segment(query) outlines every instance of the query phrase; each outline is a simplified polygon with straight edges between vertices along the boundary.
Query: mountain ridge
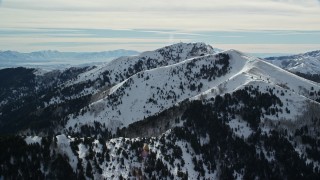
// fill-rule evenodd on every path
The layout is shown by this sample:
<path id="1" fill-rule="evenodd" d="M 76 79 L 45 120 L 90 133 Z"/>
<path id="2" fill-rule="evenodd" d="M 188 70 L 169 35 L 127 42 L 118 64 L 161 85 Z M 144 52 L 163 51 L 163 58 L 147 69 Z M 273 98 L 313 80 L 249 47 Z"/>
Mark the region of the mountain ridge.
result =
<path id="1" fill-rule="evenodd" d="M 240 52 L 235 50 L 231 50 L 220 53 L 193 58 L 171 65 L 144 71 L 132 76 L 118 84 L 109 90 L 108 97 L 117 97 L 117 99 L 125 98 L 124 95 L 129 96 L 133 93 L 138 99 L 129 101 L 123 100 L 116 102 L 118 100 L 106 99 L 102 99 L 90 105 L 88 109 L 92 109 L 86 114 L 90 114 L 98 107 L 112 108 L 113 109 L 105 113 L 106 115 L 101 115 L 94 113 L 94 117 L 85 115 L 85 117 L 82 121 L 87 121 L 86 119 L 97 122 L 106 122 L 109 116 L 113 116 L 113 124 L 119 115 L 121 117 L 123 111 L 131 112 L 130 115 L 132 117 L 134 113 L 142 109 L 148 113 L 146 113 L 142 113 L 137 120 L 150 116 L 147 114 L 161 111 L 185 99 L 176 98 L 171 102 L 164 101 L 165 104 L 171 104 L 171 105 L 163 107 L 164 104 L 153 98 L 158 96 L 156 92 L 162 91 L 165 96 L 171 93 L 170 97 L 183 97 L 189 93 L 188 99 L 202 93 L 202 87 L 205 91 L 218 89 L 218 86 L 225 86 L 227 92 L 229 87 L 231 88 L 230 92 L 244 85 L 257 82 L 263 85 L 264 82 L 272 86 L 277 86 L 282 90 L 290 91 L 300 97 L 310 98 L 308 92 L 313 86 L 316 92 L 320 90 L 317 84 L 310 81 L 306 81 L 298 76 L 290 74 L 274 65 L 266 63 L 261 60 L 247 56 Z M 179 70 L 180 65 L 186 67 L 196 64 L 193 68 L 193 75 L 198 76 L 197 61 L 201 64 L 208 57 L 207 64 L 210 70 L 209 62 L 218 61 L 219 59 L 215 60 L 215 56 L 226 54 L 231 57 L 229 61 L 233 73 L 229 73 L 223 75 L 222 79 L 220 79 L 219 74 L 210 86 L 210 80 L 204 83 L 201 79 L 209 77 L 203 77 L 198 79 L 194 77 L 184 76 L 175 79 L 176 75 L 171 72 L 179 73 L 181 71 L 182 73 L 188 73 L 187 70 Z M 142 100 L 144 98 L 139 96 L 139 92 L 151 93 L 151 94 L 146 96 L 146 99 Z M 157 107 L 149 108 L 144 108 L 149 102 L 156 104 Z M 169 78 L 159 85 L 155 85 L 153 81 L 157 83 L 161 82 L 168 75 Z M 120 124 L 131 118 L 129 116 L 119 121 Z M 118 109 L 117 106 L 121 106 L 130 104 L 131 108 L 125 107 Z M 189 84 L 185 92 L 179 90 L 183 83 L 182 89 Z M 231 81 L 240 82 L 236 86 L 232 83 L 227 83 Z M 115 106 L 107 103 L 111 101 L 117 104 Z M 166 86 L 171 87 L 166 90 L 160 87 Z M 140 108 L 137 104 L 138 101 L 142 103 Z M 101 120 L 95 119 L 96 115 L 101 118 Z M 143 88 L 139 90 L 134 91 L 135 88 Z M 136 110 L 128 110 L 137 107 Z M 67 128 L 71 128 L 71 126 L 67 124 Z M 216 71 L 218 72 L 223 69 L 217 69 Z M 204 69 L 200 69 L 200 71 L 205 71 Z M 198 80 L 189 80 L 194 78 Z M 130 89 L 130 91 L 126 91 L 125 89 Z M 157 90 L 152 93 L 153 89 Z M 182 78 L 182 82 L 178 80 Z M 176 85 L 180 83 L 180 87 Z M 75 120 L 75 121 L 82 122 L 79 120 Z M 188 83 L 183 80 L 186 79 Z M 157 109 L 155 112 L 153 108 Z M 268 70 L 265 72 L 262 70 Z M 79 129 L 81 127 L 77 125 Z"/>

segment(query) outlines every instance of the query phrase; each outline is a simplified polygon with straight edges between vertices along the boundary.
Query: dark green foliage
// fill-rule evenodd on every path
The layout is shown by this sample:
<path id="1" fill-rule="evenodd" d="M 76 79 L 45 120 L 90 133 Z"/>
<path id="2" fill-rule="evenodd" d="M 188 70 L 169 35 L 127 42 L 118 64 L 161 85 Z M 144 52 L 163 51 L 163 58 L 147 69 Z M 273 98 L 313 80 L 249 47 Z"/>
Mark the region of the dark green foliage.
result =
<path id="1" fill-rule="evenodd" d="M 49 129 L 55 126 L 64 124 L 66 119 L 66 115 L 73 113 L 77 113 L 80 109 L 86 106 L 91 99 L 91 95 L 83 96 L 73 99 L 65 99 L 65 97 L 79 93 L 87 86 L 91 86 L 94 84 L 83 83 L 85 84 L 79 84 L 65 88 L 61 90 L 58 85 L 77 76 L 80 73 L 89 69 L 87 67 L 83 68 L 71 68 L 62 72 L 58 71 L 54 71 L 47 73 L 43 76 L 34 76 L 34 69 L 18 68 L 4 69 L 0 70 L 0 103 L 4 100 L 8 102 L 0 107 L 0 111 L 2 114 L 0 117 L 0 134 L 12 134 L 18 131 L 24 130 L 28 128 L 35 132 L 39 131 L 43 132 L 50 133 Z M 44 108 L 44 102 L 49 102 L 54 97 L 60 97 L 64 102 L 57 105 L 52 105 Z"/>
<path id="2" fill-rule="evenodd" d="M 75 179 L 76 177 L 76 175 L 73 171 L 71 167 L 67 158 L 62 156 L 61 154 L 58 154 L 57 158 L 52 162 L 48 176 L 45 178 L 52 179 Z"/>
<path id="3" fill-rule="evenodd" d="M 306 151 L 308 158 L 312 159 L 318 162 L 320 161 L 320 140 L 315 137 L 309 135 L 309 130 L 308 126 L 304 126 L 295 131 L 295 137 L 296 137 L 300 138 L 302 143 L 305 145 L 307 145 L 306 150 Z"/>
<path id="4" fill-rule="evenodd" d="M 21 87 L 24 87 L 31 88 L 34 86 L 35 82 L 35 76 L 33 73 L 34 69 L 30 69 L 19 67 L 17 68 L 12 68 L 4 69 L 0 70 L 0 86 L 1 90 L 6 89 L 17 89 Z M 1 91 L 2 93 L 0 94 L 1 99 L 3 98 L 2 95 L 3 91 Z"/>
<path id="5" fill-rule="evenodd" d="M 75 174 L 70 166 L 67 158 L 59 154 L 57 156 L 49 154 L 51 142 L 49 138 L 42 138 L 42 146 L 36 143 L 28 146 L 22 137 L 14 136 L 0 136 L 0 174 L 6 179 L 65 179 L 63 178 L 71 179 L 75 179 Z M 41 172 L 41 163 L 45 171 L 49 170 L 49 174 L 47 176 Z M 19 170 L 19 173 L 16 171 Z"/>
<path id="6" fill-rule="evenodd" d="M 219 168 L 221 172 L 220 179 L 235 179 L 232 175 L 234 171 L 241 173 L 244 169 L 244 179 L 316 179 L 320 177 L 319 172 L 315 172 L 312 167 L 308 166 L 303 158 L 299 157 L 299 155 L 285 136 L 274 131 L 268 136 L 257 130 L 248 138 L 247 142 L 240 138 L 234 136 L 232 130 L 225 123 L 225 117 L 215 115 L 216 109 L 224 109 L 224 98 L 217 97 L 219 103 L 212 105 L 207 103 L 206 105 L 199 101 L 193 102 L 187 110 L 183 117 L 186 121 L 183 127 L 175 128 L 174 133 L 179 139 L 183 139 L 191 144 L 194 151 L 198 154 L 202 154 L 206 162 L 202 162 L 193 157 L 194 169 L 199 172 L 201 177 L 203 174 L 203 163 L 212 165 L 212 169 L 217 169 L 215 162 L 218 161 L 221 163 Z M 257 154 L 256 146 L 261 146 L 262 144 L 267 151 L 275 151 L 275 161 L 268 162 L 263 154 Z M 208 134 L 210 138 L 209 144 L 201 145 L 198 140 L 204 133 Z M 247 103 L 254 103 L 249 100 Z"/>
<path id="7" fill-rule="evenodd" d="M 90 178 L 93 178 L 92 171 L 92 167 L 90 161 L 87 162 L 86 171 L 86 176 Z"/>
<path id="8" fill-rule="evenodd" d="M 307 74 L 298 72 L 294 72 L 295 74 L 306 79 L 316 82 L 320 83 L 320 74 Z"/>
<path id="9" fill-rule="evenodd" d="M 87 105 L 90 100 L 91 96 L 84 96 L 80 98 L 67 101 L 58 105 L 49 106 L 46 108 L 41 109 L 37 109 L 38 101 L 37 97 L 33 98 L 29 100 L 24 98 L 23 101 L 27 102 L 23 104 L 19 108 L 12 112 L 12 108 L 19 107 L 18 102 L 11 103 L 6 105 L 2 110 L 3 114 L 0 118 L 0 122 L 3 122 L 0 126 L 0 134 L 14 133 L 14 132 L 28 128 L 36 132 L 43 131 L 48 131 L 51 129 L 48 127 L 53 127 L 59 124 L 64 126 L 65 120 L 65 116 L 70 113 L 74 113 L 79 111 L 78 110 Z M 64 111 L 67 109 L 69 111 Z"/>

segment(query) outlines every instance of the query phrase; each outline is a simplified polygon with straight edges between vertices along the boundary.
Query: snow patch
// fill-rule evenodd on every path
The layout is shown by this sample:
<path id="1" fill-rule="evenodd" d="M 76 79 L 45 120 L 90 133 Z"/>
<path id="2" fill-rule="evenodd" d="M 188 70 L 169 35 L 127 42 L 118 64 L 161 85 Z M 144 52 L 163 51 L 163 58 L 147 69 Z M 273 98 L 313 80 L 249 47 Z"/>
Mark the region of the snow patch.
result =
<path id="1" fill-rule="evenodd" d="M 233 119 L 227 123 L 233 131 L 235 135 L 236 135 L 241 138 L 242 138 L 242 137 L 246 139 L 247 138 L 253 133 L 253 130 L 250 128 L 248 123 L 242 120 L 238 119 Z"/>
<path id="2" fill-rule="evenodd" d="M 40 146 L 41 144 L 42 137 L 36 136 L 28 136 L 25 138 L 25 142 L 29 145 L 31 144 L 38 143 Z"/>

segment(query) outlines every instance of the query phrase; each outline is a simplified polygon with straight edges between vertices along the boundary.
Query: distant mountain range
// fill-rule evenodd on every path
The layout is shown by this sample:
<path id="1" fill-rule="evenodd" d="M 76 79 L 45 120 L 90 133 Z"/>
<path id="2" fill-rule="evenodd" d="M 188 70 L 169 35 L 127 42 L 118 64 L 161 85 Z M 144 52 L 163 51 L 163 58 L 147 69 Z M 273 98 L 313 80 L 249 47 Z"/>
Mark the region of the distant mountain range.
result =
<path id="1" fill-rule="evenodd" d="M 223 179 L 320 179 L 320 103 L 320 84 L 303 78 L 268 62 L 276 61 L 257 58 L 236 50 L 217 51 L 206 43 L 178 43 L 134 56 L 121 57 L 99 66 L 77 67 L 41 73 L 39 69 L 25 68 L 0 69 L 0 179 L 22 179 L 26 177 L 33 179 Z"/>
<path id="2" fill-rule="evenodd" d="M 301 54 L 293 55 L 289 56 L 285 56 L 269 57 L 263 59 L 265 59 L 269 62 L 270 62 L 282 68 L 292 72 L 295 72 L 307 74 L 320 74 L 320 50 L 318 51 L 314 51 Z"/>
<path id="3" fill-rule="evenodd" d="M 49 50 L 45 51 L 40 51 L 28 53 L 22 53 L 14 51 L 0 51 L 0 68 L 19 67 L 19 66 L 28 67 L 32 67 L 30 68 L 36 67 L 54 69 L 64 67 L 68 67 L 80 65 L 85 64 L 99 63 L 108 62 L 112 60 L 121 56 L 127 56 L 136 55 L 140 53 L 136 51 L 119 49 L 119 50 L 108 51 L 96 52 L 62 52 Z"/>
<path id="4" fill-rule="evenodd" d="M 282 56 L 270 57 L 265 58 L 266 61 L 271 63 L 286 70 L 309 80 L 314 81 L 320 83 L 320 51 L 311 51 L 313 52 L 309 52 L 295 55 L 286 56 Z"/>

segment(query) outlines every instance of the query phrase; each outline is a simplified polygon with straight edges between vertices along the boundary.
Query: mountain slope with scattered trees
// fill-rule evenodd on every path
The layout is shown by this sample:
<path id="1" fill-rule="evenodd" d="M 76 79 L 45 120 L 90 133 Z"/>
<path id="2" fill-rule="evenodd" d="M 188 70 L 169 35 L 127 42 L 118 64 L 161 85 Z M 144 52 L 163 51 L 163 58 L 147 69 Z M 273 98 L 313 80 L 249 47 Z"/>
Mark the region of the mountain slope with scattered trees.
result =
<path id="1" fill-rule="evenodd" d="M 22 68 L 0 71 L 1 85 L 2 90 L 0 105 L 0 179 L 186 179 L 320 179 L 320 104 L 316 101 L 320 99 L 320 85 L 302 78 L 278 67 L 235 50 L 214 52 L 212 47 L 201 43 L 180 43 L 131 57 L 122 57 L 102 66 L 78 68 L 39 74 L 39 70 Z M 11 73 L 19 73 L 6 79 Z"/>

